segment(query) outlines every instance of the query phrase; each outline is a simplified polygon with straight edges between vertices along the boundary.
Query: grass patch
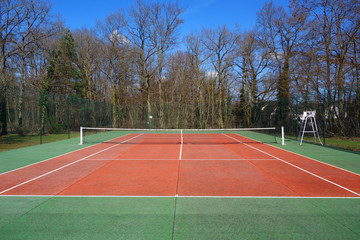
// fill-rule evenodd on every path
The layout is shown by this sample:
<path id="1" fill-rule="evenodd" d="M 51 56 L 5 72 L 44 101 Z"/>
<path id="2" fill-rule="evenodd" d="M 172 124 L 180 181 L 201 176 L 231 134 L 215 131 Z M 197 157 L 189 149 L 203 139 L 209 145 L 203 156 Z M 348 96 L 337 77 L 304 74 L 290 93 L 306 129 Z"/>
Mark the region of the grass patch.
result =
<path id="1" fill-rule="evenodd" d="M 327 138 L 326 141 L 326 145 L 328 145 L 342 148 L 360 152 L 360 137 L 347 138 L 343 137 L 333 137 L 331 138 Z"/>
<path id="2" fill-rule="evenodd" d="M 340 137 L 336 136 L 334 137 L 327 137 L 326 140 L 325 144 L 328 146 L 331 146 L 349 150 L 356 151 L 360 152 L 360 137 Z M 303 141 L 310 142 L 308 143 L 313 143 L 314 141 L 314 137 L 312 136 L 304 136 L 304 137 Z M 294 136 L 286 136 L 286 137 L 294 139 L 296 139 L 296 137 Z M 321 140 L 323 143 L 323 139 L 321 136 Z M 319 143 L 319 142 L 317 138 L 316 142 Z"/>
<path id="3" fill-rule="evenodd" d="M 0 136 L 0 152 L 3 151 L 20 148 L 31 146 L 35 145 L 40 144 L 40 136 L 37 134 L 29 134 L 24 136 L 20 136 L 17 134 L 9 134 L 4 136 Z M 68 139 L 68 134 L 66 133 L 62 133 L 64 134 L 47 134 L 42 136 L 42 143 L 48 143 L 63 140 Z M 79 132 L 70 132 L 70 137 L 73 138 L 79 137 Z"/>

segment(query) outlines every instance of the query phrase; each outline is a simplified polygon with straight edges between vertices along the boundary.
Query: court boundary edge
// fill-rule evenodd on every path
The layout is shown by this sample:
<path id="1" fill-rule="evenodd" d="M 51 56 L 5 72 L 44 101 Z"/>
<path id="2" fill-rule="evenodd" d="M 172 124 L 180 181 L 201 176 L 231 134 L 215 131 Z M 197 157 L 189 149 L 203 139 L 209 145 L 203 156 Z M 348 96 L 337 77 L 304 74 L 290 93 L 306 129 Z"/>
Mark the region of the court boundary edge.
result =
<path id="1" fill-rule="evenodd" d="M 78 149 L 73 151 L 61 154 L 50 158 L 39 161 L 34 163 L 17 168 L 1 173 L 0 172 L 0 176 L 4 174 L 5 174 L 22 169 L 28 167 L 41 163 L 51 160 L 55 158 L 61 157 L 69 154 L 74 153 L 81 150 L 96 146 L 101 144 L 103 143 L 99 143 L 95 144 Z M 130 134 L 123 135 L 119 137 L 114 138 L 107 141 L 112 141 L 112 140 L 133 134 L 134 133 L 128 133 Z"/>
<path id="2" fill-rule="evenodd" d="M 220 198 L 229 199 L 253 199 L 251 198 L 258 199 L 359 199 L 360 201 L 360 197 L 339 197 L 323 196 L 325 197 L 316 196 L 310 197 L 312 196 L 217 196 L 175 196 L 177 195 L 171 196 L 159 196 L 153 195 L 155 196 L 143 195 L 144 196 L 130 195 L 125 196 L 117 195 L 0 195 L 0 198 L 9 197 L 28 197 L 51 198 L 207 198 L 222 199 Z"/>
<path id="3" fill-rule="evenodd" d="M 70 163 L 52 170 L 33 178 L 18 184 L 12 187 L 6 189 L 0 192 L 0 196 L 5 193 L 20 186 L 24 185 L 28 183 L 36 180 L 43 177 L 58 171 L 62 169 L 77 163 L 81 161 L 85 160 L 90 157 L 102 152 L 107 151 L 107 150 L 115 147 L 121 145 L 122 141 L 121 143 L 117 143 L 109 147 L 96 152 L 80 159 L 74 161 Z M 133 137 L 123 141 L 124 142 L 129 141 L 133 139 L 143 135 L 144 134 L 140 134 Z"/>
<path id="4" fill-rule="evenodd" d="M 287 161 L 275 156 L 274 155 L 262 150 L 250 145 L 228 135 L 224 134 L 222 134 L 232 139 L 240 142 L 251 148 L 255 149 L 258 151 L 275 158 L 282 162 L 287 164 L 304 172 L 309 174 L 322 180 L 338 187 L 351 193 L 360 197 L 360 193 L 359 193 L 341 185 L 335 182 L 325 178 L 319 175 L 305 169 L 294 164 L 287 162 Z"/>
<path id="5" fill-rule="evenodd" d="M 298 153 L 293 152 L 289 150 L 278 147 L 270 144 L 264 143 L 262 143 L 274 148 L 286 151 L 286 152 L 294 154 L 299 156 L 304 157 L 313 161 L 315 161 L 319 163 L 321 163 L 328 166 L 341 170 L 346 172 L 360 176 L 360 173 L 357 173 L 340 167 L 327 163 L 323 162 L 320 160 L 315 159 Z M 247 138 L 251 140 L 259 142 L 258 140 L 254 139 L 249 137 L 243 136 L 237 133 L 233 133 L 241 137 Z"/>

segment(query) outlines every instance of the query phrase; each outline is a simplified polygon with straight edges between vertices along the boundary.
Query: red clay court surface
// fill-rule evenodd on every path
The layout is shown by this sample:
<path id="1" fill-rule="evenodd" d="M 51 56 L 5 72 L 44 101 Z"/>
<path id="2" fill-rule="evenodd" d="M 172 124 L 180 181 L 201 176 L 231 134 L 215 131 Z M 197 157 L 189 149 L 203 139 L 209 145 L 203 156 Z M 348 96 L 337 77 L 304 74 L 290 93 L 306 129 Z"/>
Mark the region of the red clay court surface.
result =
<path id="1" fill-rule="evenodd" d="M 245 143 L 249 140 L 236 134 L 203 134 L 199 136 L 192 134 L 184 134 L 184 144 L 178 143 L 179 136 L 175 134 L 130 134 L 118 138 L 106 143 L 102 143 L 5 173 L 0 175 L 0 195 L 17 195 L 36 196 L 40 195 L 81 196 L 180 196 L 257 197 L 360 197 L 360 175 L 265 144 L 255 143 Z M 169 140 L 169 144 L 164 143 Z"/>

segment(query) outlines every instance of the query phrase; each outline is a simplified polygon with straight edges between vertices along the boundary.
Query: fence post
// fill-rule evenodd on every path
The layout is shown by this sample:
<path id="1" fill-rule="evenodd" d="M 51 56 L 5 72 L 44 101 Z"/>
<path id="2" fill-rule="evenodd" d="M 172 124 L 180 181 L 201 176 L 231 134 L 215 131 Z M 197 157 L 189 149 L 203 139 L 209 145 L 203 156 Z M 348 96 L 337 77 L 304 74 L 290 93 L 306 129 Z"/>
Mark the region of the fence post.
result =
<path id="1" fill-rule="evenodd" d="M 110 112 L 110 121 L 109 122 L 110 126 L 108 127 L 114 127 L 114 123 L 113 119 L 114 121 L 113 110 L 113 103 L 111 103 Z"/>
<path id="2" fill-rule="evenodd" d="M 98 127 L 98 108 L 97 105 L 98 103 L 95 99 L 95 127 Z"/>
<path id="3" fill-rule="evenodd" d="M 149 112 L 147 112 L 146 119 L 146 129 L 149 129 Z"/>
<path id="4" fill-rule="evenodd" d="M 164 119 L 164 126 L 166 130 L 167 124 L 167 112 L 166 103 L 164 103 L 164 116 L 165 114 Z"/>
<path id="5" fill-rule="evenodd" d="M 259 111 L 258 123 L 259 123 L 261 124 L 257 126 L 262 127 L 263 127 L 262 121 L 263 111 L 263 102 L 259 102 L 259 109 L 258 107 Z"/>
<path id="6" fill-rule="evenodd" d="M 104 115 L 105 113 L 104 120 L 105 121 L 104 124 L 105 124 L 104 127 L 107 127 L 107 123 L 106 119 L 107 121 L 106 116 L 106 102 L 102 103 L 104 104 Z"/>
<path id="7" fill-rule="evenodd" d="M 296 140 L 298 140 L 298 95 L 296 98 L 296 120 L 295 118 L 296 124 L 295 123 L 296 130 Z"/>
<path id="8" fill-rule="evenodd" d="M 231 99 L 232 98 L 228 97 L 228 127 L 231 128 Z"/>
<path id="9" fill-rule="evenodd" d="M 323 134 L 323 135 L 324 140 L 323 138 L 323 144 L 326 145 L 326 109 L 327 105 L 326 100 L 326 90 L 324 90 L 324 125 L 323 129 L 324 127 Z"/>
<path id="10" fill-rule="evenodd" d="M 39 136 L 40 134 L 40 144 L 42 144 L 42 90 L 40 90 L 40 96 L 39 103 L 40 109 L 39 113 L 40 117 L 40 131 Z"/>
<path id="11" fill-rule="evenodd" d="M 136 130 L 136 124 L 137 110 L 137 105 L 135 102 L 134 116 L 134 127 Z"/>
<path id="12" fill-rule="evenodd" d="M 257 105 L 255 102 L 253 112 L 253 127 L 257 127 Z"/>
<path id="13" fill-rule="evenodd" d="M 154 129 L 158 128 L 157 127 L 156 122 L 156 114 L 155 112 L 153 116 L 154 122 Z"/>
<path id="14" fill-rule="evenodd" d="M 68 139 L 70 139 L 70 108 L 69 95 L 66 95 L 67 107 L 67 123 L 68 135 Z"/>
<path id="15" fill-rule="evenodd" d="M 200 105 L 200 127 L 202 130 L 203 126 L 203 115 L 202 117 L 203 113 L 202 108 L 202 102 Z"/>
<path id="16" fill-rule="evenodd" d="M 85 99 L 81 99 L 83 100 L 83 125 L 85 128 L 86 124 L 86 100 Z"/>
<path id="17" fill-rule="evenodd" d="M 269 102 L 269 116 L 268 114 L 269 117 L 268 126 L 271 127 L 271 117 L 272 111 L 271 106 L 271 102 Z"/>

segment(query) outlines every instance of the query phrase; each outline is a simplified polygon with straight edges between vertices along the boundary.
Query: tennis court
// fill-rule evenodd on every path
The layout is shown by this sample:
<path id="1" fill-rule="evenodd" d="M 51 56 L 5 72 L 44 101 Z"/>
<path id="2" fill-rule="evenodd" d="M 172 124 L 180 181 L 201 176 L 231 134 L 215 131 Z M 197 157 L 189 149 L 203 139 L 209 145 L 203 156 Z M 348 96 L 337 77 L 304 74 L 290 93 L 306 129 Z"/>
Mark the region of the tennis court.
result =
<path id="1" fill-rule="evenodd" d="M 36 150 L 22 157 L 22 166 L 10 167 L 0 175 L 0 207 L 4 210 L 0 215 L 0 239 L 84 239 L 186 239 L 301 238 L 354 239 L 360 237 L 360 182 L 359 155 L 355 153 L 344 153 L 325 162 L 292 149 L 300 147 L 288 140 L 286 147 L 274 142 L 254 140 L 253 135 L 235 131 L 176 132 L 172 131 L 135 131 L 91 134 L 82 146 L 68 140 L 73 150 L 47 158 L 39 153 L 36 159 Z M 312 149 L 316 152 L 333 155 L 336 150 L 308 144 L 301 147 L 301 151 Z M 333 164 L 338 159 L 352 162 L 350 167 Z M 110 138 L 95 144 L 91 143 L 98 135 Z M 32 163 L 24 161 L 32 153 L 35 157 Z M 58 151 L 54 142 L 53 155 Z"/>

